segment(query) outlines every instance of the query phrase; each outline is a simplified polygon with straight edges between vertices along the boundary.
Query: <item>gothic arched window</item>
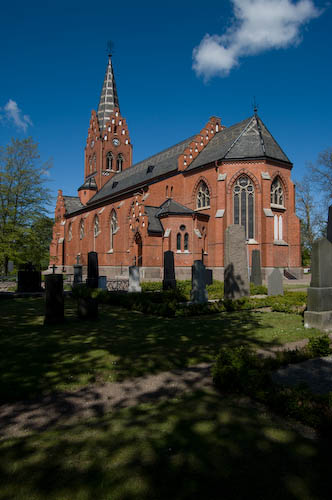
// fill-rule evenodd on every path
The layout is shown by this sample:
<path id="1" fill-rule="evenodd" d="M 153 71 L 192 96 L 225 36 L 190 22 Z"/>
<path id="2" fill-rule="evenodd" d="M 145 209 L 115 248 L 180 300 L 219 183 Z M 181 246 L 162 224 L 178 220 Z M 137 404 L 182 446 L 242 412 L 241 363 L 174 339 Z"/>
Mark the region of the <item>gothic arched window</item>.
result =
<path id="1" fill-rule="evenodd" d="M 113 156 L 112 152 L 108 152 L 106 158 L 106 169 L 108 170 L 112 170 L 113 168 Z"/>
<path id="2" fill-rule="evenodd" d="M 276 177 L 272 183 L 271 186 L 271 205 L 274 205 L 283 207 L 284 205 L 283 187 L 279 177 Z"/>
<path id="3" fill-rule="evenodd" d="M 96 154 L 94 154 L 93 157 L 93 166 L 95 172 L 96 170 Z"/>
<path id="4" fill-rule="evenodd" d="M 72 239 L 72 223 L 70 223 L 68 229 L 68 241 L 71 241 Z"/>
<path id="5" fill-rule="evenodd" d="M 89 174 L 93 173 L 92 172 L 92 158 L 93 157 L 89 156 Z"/>
<path id="6" fill-rule="evenodd" d="M 187 233 L 185 233 L 184 238 L 184 251 L 188 251 L 189 249 L 189 234 Z"/>
<path id="7" fill-rule="evenodd" d="M 114 248 L 114 236 L 117 231 L 118 227 L 117 215 L 116 214 L 115 210 L 112 210 L 111 214 L 110 223 L 110 249 L 113 250 Z"/>
<path id="8" fill-rule="evenodd" d="M 81 219 L 79 229 L 80 239 L 83 239 L 85 233 L 84 232 L 84 221 L 85 220 Z"/>
<path id="9" fill-rule="evenodd" d="M 243 225 L 245 229 L 246 239 L 254 239 L 254 187 L 252 182 L 248 176 L 242 175 L 236 180 L 233 190 L 234 221 L 234 224 L 239 224 Z"/>
<path id="10" fill-rule="evenodd" d="M 120 153 L 117 158 L 117 171 L 120 172 L 122 171 L 123 161 L 123 157 L 121 153 Z"/>
<path id="11" fill-rule="evenodd" d="M 177 235 L 177 251 L 181 251 L 181 235 L 179 232 Z"/>
<path id="12" fill-rule="evenodd" d="M 96 215 L 94 219 L 94 237 L 96 238 L 98 235 L 100 231 L 99 230 L 99 217 Z"/>
<path id="13" fill-rule="evenodd" d="M 198 187 L 196 199 L 196 204 L 197 208 L 202 208 L 211 206 L 210 205 L 210 195 L 208 187 L 204 181 L 201 181 Z"/>

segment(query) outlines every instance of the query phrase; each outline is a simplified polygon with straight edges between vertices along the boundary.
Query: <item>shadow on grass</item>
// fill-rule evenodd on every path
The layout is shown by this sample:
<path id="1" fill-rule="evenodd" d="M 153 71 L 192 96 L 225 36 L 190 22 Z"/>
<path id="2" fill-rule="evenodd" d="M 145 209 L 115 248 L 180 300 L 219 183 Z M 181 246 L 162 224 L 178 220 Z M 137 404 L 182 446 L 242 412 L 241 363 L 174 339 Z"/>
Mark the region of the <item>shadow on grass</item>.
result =
<path id="1" fill-rule="evenodd" d="M 111 500 L 138 499 L 209 499 L 230 498 L 309 499 L 329 498 L 330 492 L 329 479 L 330 455 L 328 443 L 308 440 L 245 402 L 240 405 L 229 399 L 222 400 L 219 394 L 196 392 L 181 398 L 120 410 L 109 415 L 59 430 L 1 442 L 0 484 L 0 499 L 86 499 Z"/>
<path id="2" fill-rule="evenodd" d="M 0 337 L 0 400 L 5 401 L 35 397 L 57 390 L 65 390 L 101 382 L 117 381 L 173 369 L 182 369 L 197 363 L 213 361 L 222 344 L 253 344 L 266 350 L 272 347 L 277 341 L 259 339 L 259 331 L 269 331 L 272 326 L 262 322 L 263 315 L 246 311 L 205 317 L 169 319 L 142 315 L 106 305 L 100 307 L 100 315 L 98 321 L 81 321 L 76 318 L 76 304 L 70 300 L 66 300 L 66 322 L 61 325 L 43 327 L 44 299 L 18 299 L 1 301 L 2 330 Z"/>

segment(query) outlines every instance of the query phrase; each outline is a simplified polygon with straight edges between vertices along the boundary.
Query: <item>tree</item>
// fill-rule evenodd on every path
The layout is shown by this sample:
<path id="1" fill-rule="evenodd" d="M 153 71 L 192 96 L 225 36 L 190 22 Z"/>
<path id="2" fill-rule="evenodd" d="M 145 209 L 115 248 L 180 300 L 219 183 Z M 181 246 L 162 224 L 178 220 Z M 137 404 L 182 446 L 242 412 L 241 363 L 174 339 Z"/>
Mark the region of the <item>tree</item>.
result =
<path id="1" fill-rule="evenodd" d="M 303 177 L 302 181 L 296 183 L 296 199 L 297 213 L 300 219 L 301 225 L 301 238 L 302 260 L 302 265 L 309 265 L 310 261 L 312 246 L 319 233 L 320 224 L 319 213 L 315 199 L 312 185 L 311 178 L 308 174 Z"/>
<path id="2" fill-rule="evenodd" d="M 0 148 L 0 266 L 7 275 L 8 261 L 12 260 L 17 263 L 28 261 L 29 257 L 24 251 L 27 247 L 27 242 L 32 240 L 32 235 L 35 231 L 35 245 L 44 245 L 38 237 L 38 228 L 46 216 L 51 197 L 49 188 L 46 186 L 47 176 L 50 166 L 49 162 L 41 164 L 37 145 L 31 137 L 22 140 L 12 139 L 10 144 Z"/>
<path id="3" fill-rule="evenodd" d="M 321 196 L 325 203 L 325 210 L 332 202 L 332 148 L 328 148 L 320 153 L 317 160 L 316 164 L 310 163 L 309 168 L 312 174 L 312 180 L 317 187 Z"/>

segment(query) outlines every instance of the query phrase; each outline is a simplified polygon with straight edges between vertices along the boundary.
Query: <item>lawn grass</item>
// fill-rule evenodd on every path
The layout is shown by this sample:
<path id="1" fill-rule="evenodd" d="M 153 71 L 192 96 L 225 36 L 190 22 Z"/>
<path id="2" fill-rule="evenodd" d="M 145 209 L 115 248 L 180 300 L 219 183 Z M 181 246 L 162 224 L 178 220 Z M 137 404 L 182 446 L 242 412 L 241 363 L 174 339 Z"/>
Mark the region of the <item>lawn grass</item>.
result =
<path id="1" fill-rule="evenodd" d="M 205 391 L 188 394 L 179 398 L 152 404 L 142 404 L 64 428 L 0 442 L 0 500 L 142 500 L 245 499 L 250 498 L 267 499 L 330 499 L 330 445 L 326 442 L 307 439 L 291 427 L 247 402 L 222 397 L 217 393 Z"/>
<path id="2" fill-rule="evenodd" d="M 0 400 L 16 400 L 54 391 L 72 389 L 95 382 L 116 381 L 177 368 L 181 369 L 200 362 L 210 362 L 214 360 L 221 345 L 241 345 L 245 344 L 267 349 L 279 344 L 317 335 L 319 331 L 304 329 L 301 316 L 293 314 L 252 312 L 248 311 L 175 319 L 148 316 L 107 305 L 100 306 L 100 315 L 97 321 L 81 321 L 77 319 L 75 301 L 66 298 L 65 305 L 66 323 L 55 326 L 43 326 L 44 301 L 40 298 L 0 300 L 1 323 L 0 344 Z"/>

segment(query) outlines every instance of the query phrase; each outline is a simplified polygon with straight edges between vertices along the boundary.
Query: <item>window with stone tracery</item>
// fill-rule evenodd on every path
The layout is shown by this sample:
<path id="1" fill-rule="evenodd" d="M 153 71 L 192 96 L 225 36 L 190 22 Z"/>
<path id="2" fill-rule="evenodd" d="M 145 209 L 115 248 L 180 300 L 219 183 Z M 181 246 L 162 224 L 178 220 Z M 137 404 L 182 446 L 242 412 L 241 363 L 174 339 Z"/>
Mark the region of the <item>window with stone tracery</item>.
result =
<path id="1" fill-rule="evenodd" d="M 114 236 L 117 231 L 118 227 L 117 215 L 116 214 L 115 210 L 112 210 L 111 214 L 110 223 L 110 250 L 113 250 L 114 248 Z"/>
<path id="2" fill-rule="evenodd" d="M 279 177 L 276 177 L 274 181 L 272 182 L 271 187 L 271 205 L 277 206 L 284 207 L 284 198 L 283 189 L 281 181 Z"/>
<path id="3" fill-rule="evenodd" d="M 96 238 L 98 235 L 100 231 L 99 230 L 99 218 L 96 214 L 94 221 L 94 237 Z"/>
<path id="4" fill-rule="evenodd" d="M 108 152 L 106 158 L 106 169 L 108 170 L 112 170 L 113 168 L 113 156 L 112 152 Z"/>
<path id="5" fill-rule="evenodd" d="M 233 190 L 233 202 L 234 224 L 241 224 L 245 229 L 246 239 L 254 239 L 254 187 L 250 177 L 243 175 L 236 180 Z"/>
<path id="6" fill-rule="evenodd" d="M 198 187 L 196 199 L 196 206 L 199 210 L 199 208 L 209 207 L 210 205 L 210 193 L 208 187 L 204 181 L 201 181 Z"/>
<path id="7" fill-rule="evenodd" d="M 120 172 L 122 171 L 123 162 L 123 158 L 122 154 L 119 154 L 117 158 L 117 171 Z"/>
<path id="8" fill-rule="evenodd" d="M 184 251 L 189 251 L 189 234 L 187 233 L 185 233 L 184 238 Z"/>
<path id="9" fill-rule="evenodd" d="M 84 237 L 84 221 L 85 220 L 81 219 L 79 228 L 80 230 L 80 239 L 83 239 Z"/>

